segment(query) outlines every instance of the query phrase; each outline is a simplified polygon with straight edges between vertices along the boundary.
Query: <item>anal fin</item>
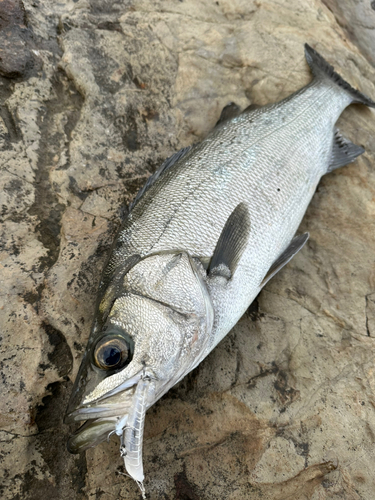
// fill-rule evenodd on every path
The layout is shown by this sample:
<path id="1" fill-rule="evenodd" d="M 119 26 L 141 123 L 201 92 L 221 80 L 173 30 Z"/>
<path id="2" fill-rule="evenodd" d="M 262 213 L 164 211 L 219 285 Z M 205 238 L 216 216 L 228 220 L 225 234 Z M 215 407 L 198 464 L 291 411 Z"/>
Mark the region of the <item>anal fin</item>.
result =
<path id="1" fill-rule="evenodd" d="M 250 230 L 250 218 L 248 208 L 245 203 L 240 203 L 233 211 L 227 220 L 217 243 L 208 271 L 208 275 L 220 275 L 230 280 L 246 247 L 248 241 Z"/>
<path id="2" fill-rule="evenodd" d="M 293 239 L 286 249 L 282 253 L 274 262 L 267 273 L 260 285 L 262 287 L 283 267 L 302 249 L 309 237 L 309 233 L 302 233 L 304 234 L 294 237 Z"/>
<path id="3" fill-rule="evenodd" d="M 343 136 L 338 129 L 335 129 L 331 158 L 327 173 L 331 172 L 336 169 L 346 165 L 352 162 L 360 155 L 364 153 L 364 148 L 360 146 L 354 144 Z"/>

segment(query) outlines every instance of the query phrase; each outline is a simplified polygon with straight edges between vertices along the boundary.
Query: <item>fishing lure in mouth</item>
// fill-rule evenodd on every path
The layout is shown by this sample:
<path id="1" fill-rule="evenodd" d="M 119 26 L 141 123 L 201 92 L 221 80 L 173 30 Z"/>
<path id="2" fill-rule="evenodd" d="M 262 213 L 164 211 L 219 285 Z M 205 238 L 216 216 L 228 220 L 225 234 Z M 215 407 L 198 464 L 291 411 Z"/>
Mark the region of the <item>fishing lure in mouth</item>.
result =
<path id="1" fill-rule="evenodd" d="M 315 50 L 306 44 L 305 55 L 314 77 L 310 83 L 282 101 L 259 108 L 251 107 L 234 117 L 222 121 L 200 144 L 182 149 L 167 160 L 149 179 L 137 195 L 115 241 L 99 287 L 97 309 L 88 343 L 73 389 L 66 416 L 66 422 L 86 422 L 70 437 L 68 448 L 74 454 L 96 445 L 115 432 L 121 439 L 120 451 L 128 474 L 138 482 L 144 496 L 142 450 L 144 423 L 147 409 L 205 358 L 237 322 L 263 287 L 306 243 L 309 234 L 295 235 L 299 225 L 322 176 L 355 160 L 364 150 L 341 135 L 334 125 L 344 109 L 355 101 L 375 108 L 375 103 L 345 82 Z"/>

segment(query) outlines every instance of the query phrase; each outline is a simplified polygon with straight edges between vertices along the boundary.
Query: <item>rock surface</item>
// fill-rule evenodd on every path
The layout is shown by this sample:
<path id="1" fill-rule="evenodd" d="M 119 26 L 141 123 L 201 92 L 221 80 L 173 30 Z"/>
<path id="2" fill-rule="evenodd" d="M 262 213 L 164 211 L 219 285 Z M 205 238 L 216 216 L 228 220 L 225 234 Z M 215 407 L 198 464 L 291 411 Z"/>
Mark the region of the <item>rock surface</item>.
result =
<path id="1" fill-rule="evenodd" d="M 361 50 L 372 63 L 375 64 L 375 0 L 323 0 L 326 5 L 333 13 L 338 23 L 353 42 L 359 46 Z"/>
<path id="2" fill-rule="evenodd" d="M 155 168 L 171 153 L 204 137 L 216 123 L 222 108 L 232 100 L 244 109 L 249 103 L 264 104 L 282 99 L 312 79 L 303 54 L 303 42 L 313 45 L 354 85 L 375 99 L 375 71 L 361 51 L 356 31 L 349 38 L 328 0 L 253 1 L 101 0 L 25 1 L 25 22 L 20 0 L 12 3 L 17 12 L 2 31 L 18 37 L 14 60 L 8 44 L 0 66 L 0 78 L 1 258 L 1 362 L 0 434 L 1 438 L 0 497 L 6 499 L 140 499 L 136 484 L 124 476 L 116 440 L 88 451 L 85 456 L 69 456 L 65 444 L 69 430 L 61 421 L 89 332 L 100 273 L 122 216 L 124 203 L 129 202 Z M 245 316 L 208 358 L 147 413 L 144 447 L 145 485 L 150 499 L 199 500 L 225 498 L 233 500 L 334 499 L 372 500 L 374 496 L 375 428 L 375 230 L 375 112 L 361 106 L 352 106 L 340 117 L 340 128 L 352 141 L 367 148 L 358 161 L 323 178 L 300 229 L 312 235 L 304 250 L 268 284 Z M 9 0 L 1 0 L 0 10 Z"/>

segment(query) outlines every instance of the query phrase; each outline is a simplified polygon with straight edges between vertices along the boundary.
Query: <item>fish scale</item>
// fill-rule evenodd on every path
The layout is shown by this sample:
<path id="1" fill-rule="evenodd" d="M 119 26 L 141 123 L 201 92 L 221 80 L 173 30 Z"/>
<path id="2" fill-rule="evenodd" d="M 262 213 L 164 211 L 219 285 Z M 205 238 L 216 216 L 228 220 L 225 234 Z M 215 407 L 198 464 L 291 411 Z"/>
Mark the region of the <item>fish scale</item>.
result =
<path id="1" fill-rule="evenodd" d="M 322 175 L 353 161 L 364 150 L 346 139 L 334 128 L 339 115 L 352 102 L 360 102 L 375 108 L 375 103 L 349 85 L 310 47 L 306 45 L 306 58 L 315 76 L 311 83 L 283 101 L 257 109 L 247 110 L 232 119 L 223 120 L 201 144 L 182 150 L 171 157 L 152 175 L 135 199 L 115 242 L 100 284 L 97 311 L 89 341 L 74 387 L 67 412 L 67 421 L 88 421 L 69 439 L 69 450 L 76 452 L 95 445 L 112 432 L 123 436 L 121 452 L 128 472 L 139 484 L 143 493 L 142 435 L 146 410 L 185 375 L 199 364 L 236 323 L 263 287 L 306 243 L 309 234 L 294 236 Z"/>

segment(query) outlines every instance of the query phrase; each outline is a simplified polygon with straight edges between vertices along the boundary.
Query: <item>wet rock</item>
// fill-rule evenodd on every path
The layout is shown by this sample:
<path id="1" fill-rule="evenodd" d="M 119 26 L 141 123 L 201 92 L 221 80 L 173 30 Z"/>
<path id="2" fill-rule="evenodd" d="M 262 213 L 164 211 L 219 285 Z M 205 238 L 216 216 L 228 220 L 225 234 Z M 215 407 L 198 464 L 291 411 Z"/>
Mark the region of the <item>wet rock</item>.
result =
<path id="1" fill-rule="evenodd" d="M 243 109 L 250 104 L 263 105 L 284 98 L 312 79 L 303 55 L 304 41 L 316 47 L 350 83 L 375 98 L 375 72 L 355 31 L 350 36 L 330 2 L 301 0 L 286 3 L 223 1 L 66 1 L 21 2 L 0 1 L 0 65 L 8 78 L 0 78 L 1 262 L 0 364 L 2 389 L 0 401 L 1 497 L 5 499 L 139 499 L 137 485 L 125 476 L 116 438 L 76 457 L 68 454 L 64 443 L 70 431 L 61 420 L 89 333 L 100 274 L 126 205 L 158 165 L 175 150 L 201 140 L 217 122 L 223 108 L 231 102 Z M 372 500 L 375 429 L 374 396 L 375 281 L 373 220 L 375 212 L 374 111 L 356 105 L 344 112 L 339 125 L 345 135 L 367 150 L 356 162 L 323 178 L 300 228 L 311 233 L 310 240 L 301 253 L 269 283 L 243 318 L 206 360 L 148 412 L 145 433 L 144 461 L 148 498 L 258 500 L 353 498 Z M 32 65 L 35 50 L 41 63 Z"/>
<path id="2" fill-rule="evenodd" d="M 27 25 L 27 18 L 22 0 L 2 0 L 0 3 L 0 74 L 6 77 L 11 78 L 18 77 L 24 75 L 27 69 L 31 69 L 35 58 L 29 46 L 32 35 L 30 30 Z"/>

